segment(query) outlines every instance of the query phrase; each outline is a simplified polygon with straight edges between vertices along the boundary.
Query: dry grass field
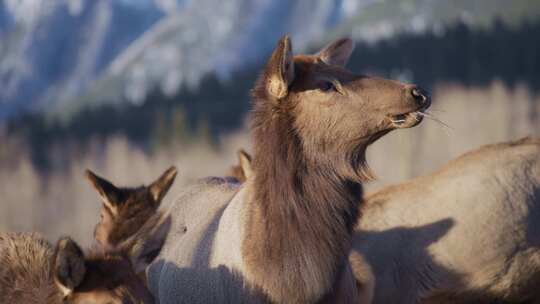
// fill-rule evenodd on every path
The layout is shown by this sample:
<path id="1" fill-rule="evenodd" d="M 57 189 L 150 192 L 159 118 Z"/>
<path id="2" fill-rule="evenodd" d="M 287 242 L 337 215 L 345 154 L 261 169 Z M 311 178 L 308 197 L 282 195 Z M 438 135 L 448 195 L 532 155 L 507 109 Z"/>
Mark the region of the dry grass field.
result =
<path id="1" fill-rule="evenodd" d="M 222 137 L 217 147 L 204 141 L 184 145 L 174 144 L 150 155 L 131 145 L 121 136 L 110 138 L 105 143 L 91 142 L 83 153 L 74 149 L 71 158 L 54 160 L 62 164 L 61 169 L 54 166 L 47 173 L 40 172 L 32 165 L 25 147 L 12 138 L 3 139 L 0 148 L 0 231 L 41 231 L 52 240 L 63 234 L 69 234 L 86 245 L 91 242 L 93 227 L 98 218 L 99 199 L 97 194 L 83 177 L 84 170 L 88 167 L 119 185 L 135 186 L 151 181 L 171 165 L 177 165 L 179 172 L 176 182 L 164 202 L 172 200 L 181 187 L 195 178 L 211 175 L 223 175 L 231 164 L 236 162 L 235 151 L 241 147 L 249 148 L 249 136 L 245 129 Z M 443 125 L 432 119 L 428 119 L 417 128 L 397 131 L 380 140 L 368 152 L 368 160 L 379 179 L 367 186 L 372 191 L 385 185 L 397 182 L 432 171 L 459 154 L 483 144 L 517 138 L 528 135 L 540 135 L 540 98 L 523 86 L 508 88 L 497 81 L 485 88 L 466 88 L 454 85 L 441 85 L 434 90 L 431 114 L 448 126 Z"/>

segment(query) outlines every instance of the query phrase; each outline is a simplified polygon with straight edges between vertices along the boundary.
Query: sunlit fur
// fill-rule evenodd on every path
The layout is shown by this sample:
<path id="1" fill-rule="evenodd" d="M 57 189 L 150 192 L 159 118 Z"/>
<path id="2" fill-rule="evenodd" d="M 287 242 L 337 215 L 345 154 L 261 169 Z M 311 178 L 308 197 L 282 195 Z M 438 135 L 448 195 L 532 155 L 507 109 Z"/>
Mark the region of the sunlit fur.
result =
<path id="1" fill-rule="evenodd" d="M 253 176 L 253 172 L 251 164 L 252 159 L 251 155 L 241 148 L 237 153 L 238 159 L 238 164 L 231 166 L 227 174 L 227 176 L 234 178 L 237 182 L 242 183 L 252 176 Z"/>

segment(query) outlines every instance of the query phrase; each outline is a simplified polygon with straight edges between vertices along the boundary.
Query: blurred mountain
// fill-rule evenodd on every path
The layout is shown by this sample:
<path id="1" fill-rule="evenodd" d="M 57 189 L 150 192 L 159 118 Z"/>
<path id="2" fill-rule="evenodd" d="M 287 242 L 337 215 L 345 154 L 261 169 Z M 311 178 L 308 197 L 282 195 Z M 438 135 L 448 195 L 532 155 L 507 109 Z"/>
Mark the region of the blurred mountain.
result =
<path id="1" fill-rule="evenodd" d="M 163 12 L 153 6 L 135 5 L 121 1 L 97 0 L 78 1 L 70 0 L 2 0 L 0 4 L 0 29 L 5 28 L 0 34 L 0 119 L 31 109 L 41 108 L 46 109 L 60 100 L 70 99 L 79 95 L 114 58 L 162 16 Z"/>
<path id="2" fill-rule="evenodd" d="M 5 5 L 3 2 L 0 2 L 0 35 L 6 30 L 9 23 L 10 23 L 10 19 L 9 15 L 6 10 Z M 0 36 L 0 39 L 1 39 L 2 36 Z"/>
<path id="3" fill-rule="evenodd" d="M 433 0 L 229 0 L 0 0 L 0 120 L 28 111 L 43 111 L 67 117 L 85 107 L 95 107 L 104 103 L 140 103 L 147 99 L 148 93 L 157 88 L 167 95 L 173 95 L 182 87 L 196 88 L 204 75 L 211 73 L 222 79 L 228 79 L 233 71 L 258 63 L 270 52 L 278 38 L 285 33 L 291 33 L 295 49 L 299 51 L 341 35 L 352 35 L 358 39 L 375 40 L 402 31 L 440 30 L 446 24 L 458 20 L 471 24 L 490 24 L 495 16 L 501 16 L 506 23 L 518 22 L 524 18 L 535 18 L 540 11 L 539 1 L 513 0 L 437 1 Z"/>
<path id="4" fill-rule="evenodd" d="M 288 32 L 292 37 L 296 49 L 303 49 L 310 43 L 322 39 L 326 29 L 334 27 L 342 21 L 341 1 L 328 0 L 255 0 L 199 0 L 186 3 L 182 8 L 164 17 L 116 58 L 111 63 L 98 81 L 94 83 L 80 103 L 72 103 L 61 106 L 62 111 L 70 113 L 76 110 L 78 106 L 90 103 L 94 105 L 104 102 L 122 102 L 127 100 L 136 104 L 142 102 L 150 91 L 157 87 L 168 95 L 173 95 L 182 85 L 192 88 L 196 88 L 201 78 L 206 74 L 215 73 L 222 79 L 227 78 L 231 72 L 259 61 L 273 48 L 281 35 Z"/>

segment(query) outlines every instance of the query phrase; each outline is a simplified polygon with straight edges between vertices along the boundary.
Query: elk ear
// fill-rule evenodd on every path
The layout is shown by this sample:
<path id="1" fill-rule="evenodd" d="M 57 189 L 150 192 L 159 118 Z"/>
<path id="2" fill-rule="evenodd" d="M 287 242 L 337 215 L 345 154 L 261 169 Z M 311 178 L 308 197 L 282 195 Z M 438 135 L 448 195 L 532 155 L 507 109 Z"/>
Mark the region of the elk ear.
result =
<path id="1" fill-rule="evenodd" d="M 322 49 L 317 55 L 322 61 L 329 65 L 345 66 L 349 59 L 354 49 L 354 42 L 349 38 L 343 38 L 335 41 L 331 43 Z"/>
<path id="2" fill-rule="evenodd" d="M 171 226 L 171 217 L 159 212 L 149 218 L 139 230 L 130 238 L 120 245 L 120 247 L 127 255 L 130 259 L 133 267 L 136 273 L 141 273 L 148 267 L 159 254 L 165 242 Z"/>
<path id="3" fill-rule="evenodd" d="M 267 64 L 265 71 L 265 75 L 266 83 L 265 82 L 266 89 L 269 95 L 276 99 L 280 99 L 287 96 L 289 85 L 293 82 L 295 73 L 294 70 L 294 65 L 291 42 L 289 37 L 287 35 L 280 39 Z"/>
<path id="4" fill-rule="evenodd" d="M 155 181 L 151 184 L 148 188 L 156 205 L 159 205 L 161 201 L 168 191 L 173 183 L 177 174 L 177 169 L 173 166 L 168 169 Z"/>
<path id="5" fill-rule="evenodd" d="M 237 152 L 240 168 L 241 168 L 246 179 L 249 179 L 253 174 L 253 170 L 251 164 L 252 158 L 245 150 L 241 149 Z"/>
<path id="6" fill-rule="evenodd" d="M 57 243 L 54 256 L 54 276 L 55 282 L 62 292 L 64 296 L 71 294 L 76 287 L 81 283 L 85 275 L 86 270 L 83 252 L 77 244 L 73 240 L 68 237 L 62 237 Z"/>
<path id="7" fill-rule="evenodd" d="M 114 213 L 117 205 L 121 202 L 122 194 L 121 190 L 105 179 L 97 175 L 91 171 L 87 169 L 85 173 L 86 177 L 98 192 L 100 196 L 103 203 Z"/>

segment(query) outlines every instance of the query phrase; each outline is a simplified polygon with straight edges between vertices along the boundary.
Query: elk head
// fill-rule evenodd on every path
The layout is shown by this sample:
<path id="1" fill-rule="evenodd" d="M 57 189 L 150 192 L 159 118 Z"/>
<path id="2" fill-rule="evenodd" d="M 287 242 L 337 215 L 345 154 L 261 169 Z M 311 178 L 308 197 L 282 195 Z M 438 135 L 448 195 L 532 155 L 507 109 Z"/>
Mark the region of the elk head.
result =
<path id="1" fill-rule="evenodd" d="M 138 232 L 114 248 L 99 247 L 87 254 L 83 253 L 78 244 L 68 237 L 61 238 L 56 245 L 52 263 L 52 275 L 58 291 L 55 295 L 55 300 L 49 301 L 70 304 L 145 304 L 154 303 L 154 299 L 143 280 L 138 274 L 148 266 L 158 255 L 165 241 L 170 228 L 170 218 L 158 213 L 148 220 Z"/>
<path id="2" fill-rule="evenodd" d="M 355 47 L 351 39 L 340 39 L 330 44 L 314 55 L 293 55 L 290 38 L 286 35 L 278 43 L 270 58 L 264 71 L 252 93 L 255 101 L 254 118 L 255 138 L 268 143 L 256 145 L 266 150 L 270 146 L 282 145 L 286 136 L 291 137 L 311 161 L 338 170 L 342 176 L 354 180 L 367 179 L 370 175 L 365 164 L 365 150 L 367 146 L 388 132 L 395 129 L 413 127 L 422 121 L 422 112 L 430 106 L 431 101 L 426 92 L 417 86 L 396 81 L 353 73 L 344 67 Z M 259 155 L 264 155 L 266 151 L 255 151 L 255 158 Z M 276 134 L 278 138 L 271 139 L 268 132 Z M 282 153 L 292 153 L 291 149 Z"/>
<path id="3" fill-rule="evenodd" d="M 145 222 L 150 217 L 156 212 L 162 200 L 170 188 L 176 176 L 177 172 L 176 167 L 170 167 L 155 181 L 148 186 L 143 186 L 135 188 L 118 188 L 110 182 L 89 170 L 86 171 L 86 176 L 93 186 L 99 193 L 102 203 L 102 207 L 100 213 L 101 218 L 95 228 L 94 233 L 95 240 L 101 245 L 114 247 L 115 246 L 135 233 Z"/>

